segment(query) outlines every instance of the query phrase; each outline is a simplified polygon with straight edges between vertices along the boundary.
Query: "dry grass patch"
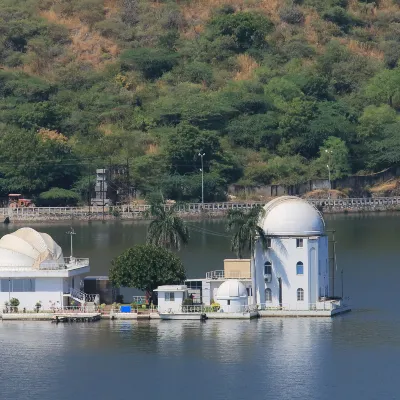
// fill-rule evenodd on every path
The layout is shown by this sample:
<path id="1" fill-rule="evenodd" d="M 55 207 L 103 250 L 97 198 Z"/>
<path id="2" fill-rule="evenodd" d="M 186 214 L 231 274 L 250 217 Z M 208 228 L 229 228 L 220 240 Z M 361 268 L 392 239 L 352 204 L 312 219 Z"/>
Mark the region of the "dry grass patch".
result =
<path id="1" fill-rule="evenodd" d="M 359 42 L 355 40 L 351 39 L 341 39 L 340 42 L 345 45 L 346 45 L 349 50 L 354 53 L 362 56 L 367 57 L 373 58 L 382 62 L 384 58 L 384 52 L 376 48 L 372 43 L 368 42 Z"/>
<path id="2" fill-rule="evenodd" d="M 64 18 L 59 16 L 52 10 L 47 11 L 43 11 L 39 14 L 44 18 L 51 22 L 63 25 L 69 29 L 71 42 L 69 46 L 70 50 L 77 60 L 91 64 L 93 67 L 100 68 L 109 63 L 115 60 L 119 53 L 119 49 L 116 43 L 109 39 L 103 37 L 97 32 L 92 30 L 86 25 L 81 22 L 78 17 Z"/>
<path id="3" fill-rule="evenodd" d="M 383 192 L 393 190 L 395 189 L 398 183 L 396 180 L 390 180 L 386 182 L 384 182 L 382 183 L 370 188 L 369 191 L 372 193 Z"/>
<path id="4" fill-rule="evenodd" d="M 259 64 L 250 56 L 246 54 L 240 54 L 237 58 L 238 70 L 234 78 L 234 80 L 238 81 L 249 80 L 253 78 L 254 76 L 254 72 L 259 66 Z"/>
<path id="5" fill-rule="evenodd" d="M 145 151 L 146 155 L 151 155 L 158 154 L 160 150 L 159 145 L 154 143 L 150 143 Z"/>

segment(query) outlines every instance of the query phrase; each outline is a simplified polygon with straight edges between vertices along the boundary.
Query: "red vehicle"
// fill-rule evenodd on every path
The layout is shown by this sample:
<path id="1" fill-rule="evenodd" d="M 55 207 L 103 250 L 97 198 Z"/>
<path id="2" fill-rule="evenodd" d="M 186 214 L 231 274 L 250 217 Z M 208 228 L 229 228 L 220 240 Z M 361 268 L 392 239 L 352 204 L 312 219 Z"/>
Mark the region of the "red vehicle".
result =
<path id="1" fill-rule="evenodd" d="M 22 198 L 22 194 L 10 194 L 8 195 L 9 201 L 9 207 L 14 208 L 16 208 L 35 207 L 35 204 L 31 201 L 33 200 Z"/>

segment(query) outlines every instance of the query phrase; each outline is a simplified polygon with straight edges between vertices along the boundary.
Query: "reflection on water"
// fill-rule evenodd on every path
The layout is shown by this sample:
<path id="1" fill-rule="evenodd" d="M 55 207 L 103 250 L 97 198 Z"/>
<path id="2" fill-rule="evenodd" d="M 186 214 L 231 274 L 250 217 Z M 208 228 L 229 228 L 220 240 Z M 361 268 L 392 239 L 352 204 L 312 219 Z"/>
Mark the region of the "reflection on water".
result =
<path id="1" fill-rule="evenodd" d="M 400 373 L 400 308 L 398 304 L 398 283 L 400 279 L 398 245 L 400 219 L 398 214 L 382 216 L 332 216 L 327 218 L 328 228 L 336 230 L 338 265 L 344 269 L 346 295 L 351 297 L 355 312 L 332 319 L 324 318 L 265 319 L 253 321 L 133 321 L 105 321 L 89 324 L 52 324 L 48 322 L 0 322 L 0 400 L 108 399 L 157 398 L 169 399 L 186 398 L 195 400 L 290 399 L 314 400 L 337 399 L 398 399 L 397 379 Z M 76 254 L 91 257 L 92 274 L 105 274 L 113 257 L 132 244 L 145 242 L 146 223 L 115 222 L 110 224 L 94 223 L 76 223 Z M 189 277 L 203 276 L 206 271 L 221 268 L 223 257 L 230 257 L 228 238 L 193 232 L 191 244 L 181 252 Z M 68 250 L 67 224 L 59 225 L 40 225 L 40 229 L 52 235 L 64 248 Z M 224 224 L 220 221 L 192 222 L 219 233 L 225 232 Z M 18 228 L 0 226 L 1 233 Z"/>

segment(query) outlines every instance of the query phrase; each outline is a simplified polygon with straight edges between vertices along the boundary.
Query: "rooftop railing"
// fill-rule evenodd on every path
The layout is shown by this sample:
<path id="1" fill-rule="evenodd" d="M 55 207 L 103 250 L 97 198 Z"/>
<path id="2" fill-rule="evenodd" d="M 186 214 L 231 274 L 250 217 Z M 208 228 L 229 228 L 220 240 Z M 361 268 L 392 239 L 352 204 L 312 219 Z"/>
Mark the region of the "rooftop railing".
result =
<path id="1" fill-rule="evenodd" d="M 223 279 L 251 279 L 251 278 L 250 274 L 243 273 L 231 271 L 227 273 L 226 274 L 224 270 L 215 270 L 206 273 L 206 279 L 214 280 Z"/>
<path id="2" fill-rule="evenodd" d="M 59 270 L 72 269 L 84 267 L 89 265 L 89 258 L 76 258 L 64 257 L 63 263 L 51 262 L 42 262 L 39 266 L 39 270 Z"/>

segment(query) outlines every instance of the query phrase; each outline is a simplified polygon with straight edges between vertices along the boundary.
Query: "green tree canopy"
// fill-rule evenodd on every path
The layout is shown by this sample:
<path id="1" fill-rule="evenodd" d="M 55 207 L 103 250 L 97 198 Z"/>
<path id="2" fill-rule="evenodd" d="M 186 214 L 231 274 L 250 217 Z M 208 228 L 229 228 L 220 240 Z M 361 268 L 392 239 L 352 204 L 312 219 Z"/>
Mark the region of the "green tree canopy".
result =
<path id="1" fill-rule="evenodd" d="M 182 283 L 186 277 L 184 266 L 179 258 L 171 252 L 161 247 L 153 245 L 147 244 L 145 245 L 137 245 L 124 251 L 124 252 L 112 261 L 112 266 L 109 274 L 111 283 L 116 287 L 133 287 L 144 291 L 153 292 L 159 285 L 176 284 Z"/>

